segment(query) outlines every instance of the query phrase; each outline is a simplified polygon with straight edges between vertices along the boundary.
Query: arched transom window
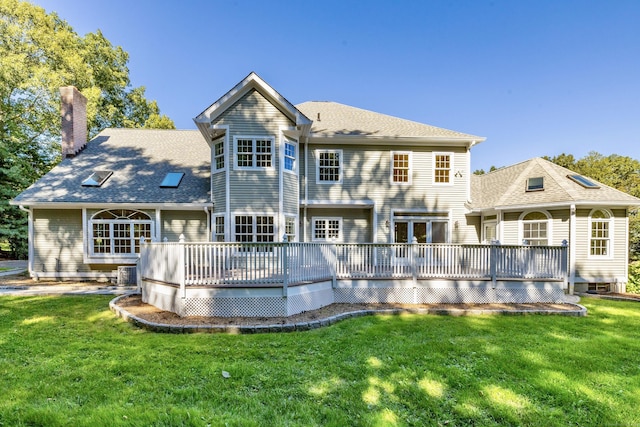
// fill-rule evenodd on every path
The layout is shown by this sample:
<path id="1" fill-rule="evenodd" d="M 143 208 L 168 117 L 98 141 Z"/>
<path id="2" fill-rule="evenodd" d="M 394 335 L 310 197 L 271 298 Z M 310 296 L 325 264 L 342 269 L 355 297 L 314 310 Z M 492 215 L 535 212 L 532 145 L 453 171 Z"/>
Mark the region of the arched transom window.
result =
<path id="1" fill-rule="evenodd" d="M 522 217 L 522 229 L 523 233 L 522 236 L 523 244 L 534 245 L 540 245 L 544 246 L 549 244 L 549 218 L 544 212 L 530 212 Z"/>
<path id="2" fill-rule="evenodd" d="M 118 256 L 135 256 L 140 250 L 140 238 L 143 237 L 150 239 L 152 234 L 153 223 L 150 216 L 143 212 L 134 210 L 120 209 L 113 210 L 105 210 L 98 212 L 92 216 L 89 222 L 89 227 L 91 234 L 90 250 L 92 255 L 105 256 L 109 255 Z"/>
<path id="3" fill-rule="evenodd" d="M 610 256 L 611 224 L 611 217 L 609 213 L 603 210 L 597 209 L 590 213 L 590 240 L 589 244 L 591 256 Z"/>

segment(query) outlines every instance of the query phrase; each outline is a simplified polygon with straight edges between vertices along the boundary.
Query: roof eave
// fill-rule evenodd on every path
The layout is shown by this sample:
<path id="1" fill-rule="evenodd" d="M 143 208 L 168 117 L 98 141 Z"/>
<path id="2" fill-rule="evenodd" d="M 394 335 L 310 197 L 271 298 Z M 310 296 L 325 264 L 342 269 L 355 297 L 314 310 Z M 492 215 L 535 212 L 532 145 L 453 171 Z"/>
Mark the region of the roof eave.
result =
<path id="1" fill-rule="evenodd" d="M 476 138 L 462 137 L 414 137 L 394 135 L 325 135 L 310 133 L 308 142 L 316 144 L 366 144 L 383 145 L 392 142 L 401 143 L 407 145 L 457 145 L 464 146 L 469 148 L 487 139 L 480 137 Z"/>

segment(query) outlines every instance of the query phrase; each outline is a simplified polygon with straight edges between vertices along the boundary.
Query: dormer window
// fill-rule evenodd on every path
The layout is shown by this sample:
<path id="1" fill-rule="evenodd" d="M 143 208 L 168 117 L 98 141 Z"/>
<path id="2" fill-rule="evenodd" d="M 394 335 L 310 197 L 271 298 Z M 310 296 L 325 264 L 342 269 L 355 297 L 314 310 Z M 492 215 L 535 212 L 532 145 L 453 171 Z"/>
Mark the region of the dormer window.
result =
<path id="1" fill-rule="evenodd" d="M 543 191 L 544 189 L 544 178 L 542 177 L 534 177 L 532 178 L 528 178 L 526 191 L 528 192 L 537 191 Z"/>
<path id="2" fill-rule="evenodd" d="M 184 176 L 184 173 L 173 172 L 167 173 L 160 186 L 162 188 L 177 188 L 180 184 Z"/>
<path id="3" fill-rule="evenodd" d="M 82 181 L 82 186 L 89 187 L 99 187 L 114 173 L 111 171 L 96 171 L 91 174 L 88 178 Z"/>

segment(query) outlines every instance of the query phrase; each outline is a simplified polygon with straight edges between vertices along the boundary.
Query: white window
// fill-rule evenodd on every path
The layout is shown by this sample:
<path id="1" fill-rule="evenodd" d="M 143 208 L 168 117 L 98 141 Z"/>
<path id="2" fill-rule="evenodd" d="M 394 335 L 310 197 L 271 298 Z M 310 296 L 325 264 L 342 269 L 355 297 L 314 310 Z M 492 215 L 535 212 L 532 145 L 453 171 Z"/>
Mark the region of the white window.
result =
<path id="1" fill-rule="evenodd" d="M 291 141 L 287 140 L 284 145 L 284 170 L 292 172 L 296 172 L 296 166 L 297 148 L 295 143 Z"/>
<path id="2" fill-rule="evenodd" d="M 214 241 L 219 242 L 224 242 L 225 240 L 225 217 L 221 215 L 217 216 L 215 216 L 214 231 Z"/>
<path id="3" fill-rule="evenodd" d="M 611 249 L 611 216 L 608 212 L 598 209 L 593 211 L 592 211 L 589 217 L 590 227 L 590 236 L 589 240 L 590 256 L 601 257 L 607 257 L 611 256 L 610 247 Z"/>
<path id="4" fill-rule="evenodd" d="M 526 191 L 528 192 L 539 191 L 543 191 L 544 189 L 544 178 L 542 177 L 531 177 L 527 179 L 527 186 Z"/>
<path id="5" fill-rule="evenodd" d="M 149 240 L 153 234 L 153 222 L 148 214 L 143 212 L 132 210 L 118 209 L 116 210 L 104 210 L 97 213 L 92 216 L 89 222 L 89 228 L 91 235 L 89 245 L 89 249 L 91 256 L 105 257 L 107 256 L 130 257 L 134 256 L 140 252 L 140 238 L 144 237 Z"/>
<path id="6" fill-rule="evenodd" d="M 548 245 L 550 240 L 549 217 L 545 212 L 529 212 L 521 217 L 522 225 L 522 243 L 528 245 L 539 245 L 544 246 Z"/>
<path id="7" fill-rule="evenodd" d="M 452 182 L 451 178 L 453 167 L 453 157 L 452 153 L 433 153 L 433 183 L 438 184 L 449 184 Z"/>
<path id="8" fill-rule="evenodd" d="M 396 184 L 411 184 L 411 167 L 412 159 L 411 152 L 395 152 L 391 151 L 391 183 Z"/>
<path id="9" fill-rule="evenodd" d="M 331 241 L 333 242 L 342 240 L 342 218 L 336 217 L 314 218 L 312 219 L 313 227 L 313 241 Z"/>
<path id="10" fill-rule="evenodd" d="M 221 138 L 214 143 L 214 160 L 215 170 L 218 171 L 224 170 L 225 166 L 224 140 L 224 138 Z"/>
<path id="11" fill-rule="evenodd" d="M 235 167 L 238 169 L 265 169 L 273 167 L 273 138 L 269 137 L 234 137 L 235 147 Z"/>
<path id="12" fill-rule="evenodd" d="M 316 150 L 316 156 L 317 160 L 316 165 L 316 182 L 320 184 L 325 183 L 342 183 L 342 150 Z"/>
<path id="13" fill-rule="evenodd" d="M 296 217 L 286 216 L 285 219 L 285 233 L 287 237 L 287 242 L 292 242 L 296 241 L 296 224 L 297 222 Z"/>
<path id="14" fill-rule="evenodd" d="M 235 241 L 243 243 L 263 243 L 274 242 L 275 229 L 274 222 L 274 217 L 269 215 L 235 215 Z"/>

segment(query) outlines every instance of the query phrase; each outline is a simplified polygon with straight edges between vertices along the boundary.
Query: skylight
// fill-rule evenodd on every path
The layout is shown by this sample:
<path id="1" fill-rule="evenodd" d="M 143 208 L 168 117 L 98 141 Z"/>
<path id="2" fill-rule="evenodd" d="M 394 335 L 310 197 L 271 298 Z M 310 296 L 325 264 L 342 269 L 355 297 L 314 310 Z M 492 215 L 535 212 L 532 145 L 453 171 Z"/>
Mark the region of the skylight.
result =
<path id="1" fill-rule="evenodd" d="M 82 181 L 82 186 L 91 187 L 99 187 L 114 173 L 111 171 L 96 171 L 91 174 L 88 178 Z"/>
<path id="2" fill-rule="evenodd" d="M 533 178 L 528 178 L 527 183 L 527 187 L 526 191 L 540 191 L 544 190 L 544 181 L 543 177 L 535 177 Z"/>
<path id="3" fill-rule="evenodd" d="M 160 185 L 160 187 L 167 188 L 177 188 L 180 184 L 183 177 L 184 177 L 184 173 L 170 172 L 165 177 Z"/>
<path id="4" fill-rule="evenodd" d="M 567 177 L 577 183 L 586 188 L 595 189 L 599 188 L 601 187 L 597 184 L 586 178 L 582 176 L 577 174 L 572 174 L 574 175 L 567 175 Z"/>

